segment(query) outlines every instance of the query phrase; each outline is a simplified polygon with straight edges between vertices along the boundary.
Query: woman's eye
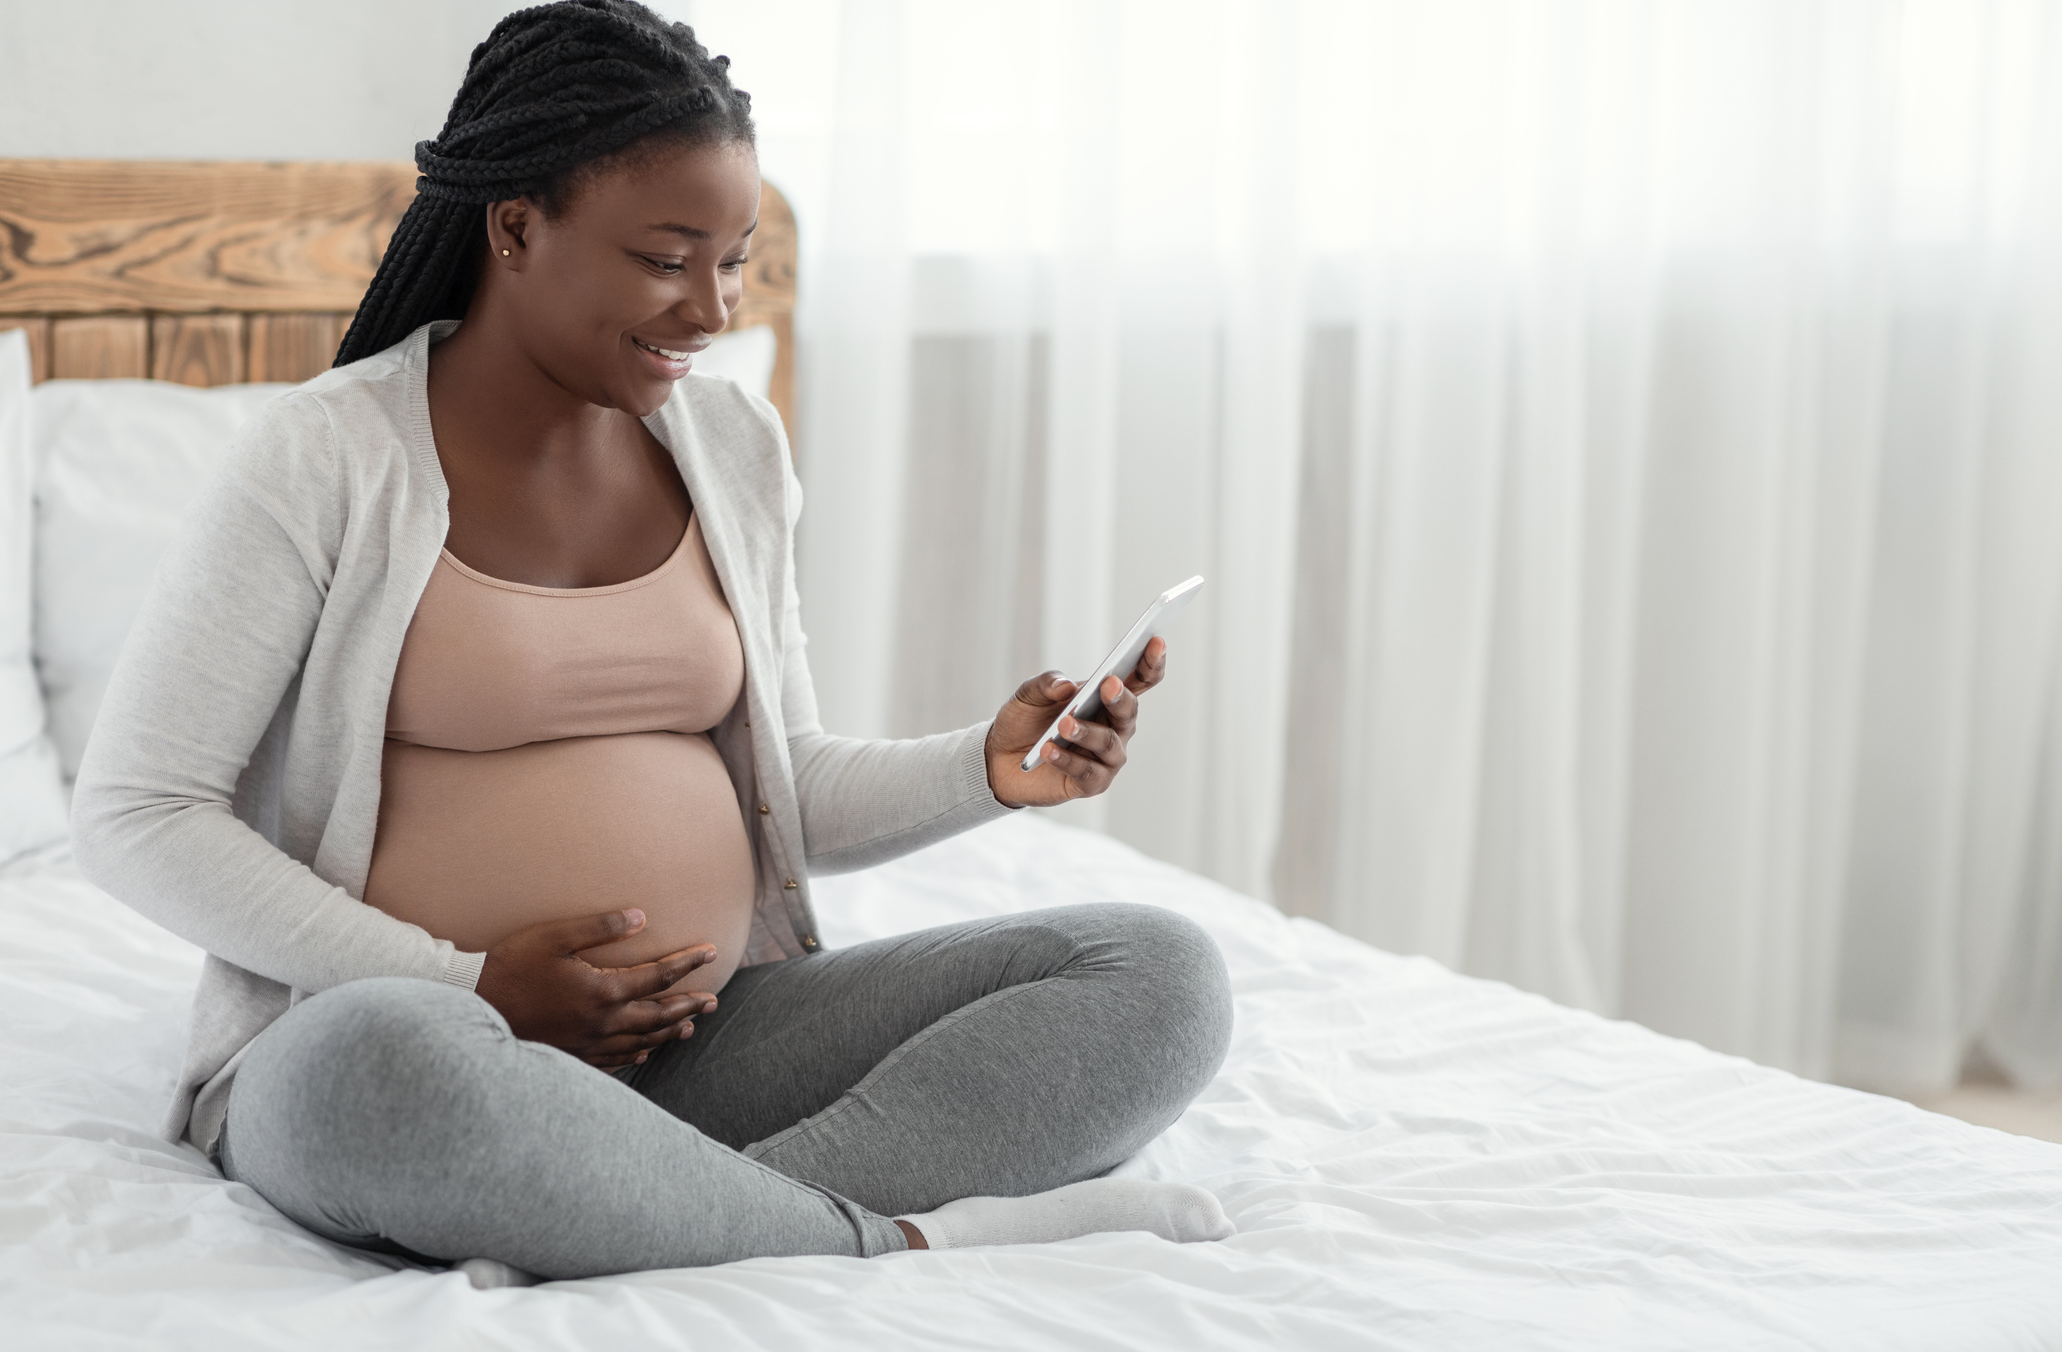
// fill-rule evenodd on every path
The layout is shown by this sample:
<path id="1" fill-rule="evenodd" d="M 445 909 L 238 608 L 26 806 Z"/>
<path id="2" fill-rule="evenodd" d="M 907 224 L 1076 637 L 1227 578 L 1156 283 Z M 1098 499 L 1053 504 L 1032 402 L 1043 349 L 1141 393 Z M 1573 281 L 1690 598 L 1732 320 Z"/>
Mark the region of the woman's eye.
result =
<path id="1" fill-rule="evenodd" d="M 666 275 L 676 274 L 683 270 L 683 264 L 662 259 L 646 258 L 645 261 L 656 270 Z"/>
<path id="2" fill-rule="evenodd" d="M 749 260 L 747 257 L 727 261 L 721 265 L 723 270 L 733 272 L 741 270 Z"/>

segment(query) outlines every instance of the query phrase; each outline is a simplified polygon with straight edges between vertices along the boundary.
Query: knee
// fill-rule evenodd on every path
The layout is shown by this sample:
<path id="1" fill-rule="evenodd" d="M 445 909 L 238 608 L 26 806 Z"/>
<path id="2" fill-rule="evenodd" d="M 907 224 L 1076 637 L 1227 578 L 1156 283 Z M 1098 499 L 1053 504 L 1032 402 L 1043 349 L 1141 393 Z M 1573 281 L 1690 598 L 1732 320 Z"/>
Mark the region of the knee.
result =
<path id="1" fill-rule="evenodd" d="M 350 982 L 320 993 L 293 1007 L 254 1041 L 232 1091 L 230 1112 L 245 1139 L 257 1128 L 275 1142 L 294 1141 L 297 1155 L 322 1156 L 413 1132 L 408 1105 L 425 1101 L 425 1089 L 440 1100 L 464 1099 L 484 1068 L 483 1043 L 510 1038 L 505 1022 L 486 1003 L 468 991 L 423 980 L 376 978 Z"/>
<path id="2" fill-rule="evenodd" d="M 1125 903 L 1097 907 L 1107 928 L 1105 941 L 1115 949 L 1114 956 L 1133 978 L 1135 994 L 1132 1004 L 1141 1034 L 1157 1040 L 1168 1056 L 1170 1072 L 1185 1078 L 1197 1093 L 1220 1069 L 1228 1048 L 1233 1022 L 1233 1004 L 1227 968 L 1220 947 L 1201 926 L 1181 914 L 1155 906 Z"/>

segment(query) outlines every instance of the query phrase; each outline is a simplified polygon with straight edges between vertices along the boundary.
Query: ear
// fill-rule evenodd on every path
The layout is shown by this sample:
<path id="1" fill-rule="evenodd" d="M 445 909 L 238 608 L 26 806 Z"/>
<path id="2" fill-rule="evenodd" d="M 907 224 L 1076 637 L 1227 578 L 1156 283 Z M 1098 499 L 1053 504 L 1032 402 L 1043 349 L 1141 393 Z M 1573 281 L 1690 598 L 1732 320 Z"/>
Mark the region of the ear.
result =
<path id="1" fill-rule="evenodd" d="M 492 202 L 486 205 L 486 221 L 490 263 L 520 271 L 524 261 L 526 237 L 537 216 L 535 205 L 525 197 L 511 200 Z"/>

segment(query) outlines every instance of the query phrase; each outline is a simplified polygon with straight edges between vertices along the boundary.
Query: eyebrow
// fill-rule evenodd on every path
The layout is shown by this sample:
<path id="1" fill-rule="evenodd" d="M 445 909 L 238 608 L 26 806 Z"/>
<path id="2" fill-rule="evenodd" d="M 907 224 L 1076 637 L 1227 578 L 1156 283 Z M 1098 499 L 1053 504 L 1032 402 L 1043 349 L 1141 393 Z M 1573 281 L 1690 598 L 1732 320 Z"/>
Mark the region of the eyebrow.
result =
<path id="1" fill-rule="evenodd" d="M 695 240 L 709 240 L 713 238 L 712 234 L 706 230 L 677 223 L 657 223 L 648 226 L 647 230 L 673 233 Z M 757 220 L 744 233 L 747 238 L 757 229 Z"/>

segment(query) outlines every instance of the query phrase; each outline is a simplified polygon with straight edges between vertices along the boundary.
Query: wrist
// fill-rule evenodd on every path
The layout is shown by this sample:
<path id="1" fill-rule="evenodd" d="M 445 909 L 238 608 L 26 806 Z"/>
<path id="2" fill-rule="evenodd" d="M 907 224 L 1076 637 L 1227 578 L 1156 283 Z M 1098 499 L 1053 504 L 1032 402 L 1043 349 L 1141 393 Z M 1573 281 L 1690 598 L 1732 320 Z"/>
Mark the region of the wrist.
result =
<path id="1" fill-rule="evenodd" d="M 1017 807 L 1001 791 L 1007 751 L 997 740 L 997 720 L 991 720 L 983 730 L 979 756 L 981 785 L 998 805 L 1008 808 Z M 968 790 L 973 788 L 970 775 L 963 782 Z"/>
<path id="2" fill-rule="evenodd" d="M 485 973 L 488 954 L 454 949 L 446 962 L 442 977 L 443 983 L 474 991 L 479 991 Z"/>
<path id="3" fill-rule="evenodd" d="M 984 758 L 987 788 L 990 795 L 1000 806 L 1013 809 L 1022 805 L 1013 802 L 1002 792 L 998 777 L 999 762 L 1003 759 L 992 748 L 985 751 Z"/>

